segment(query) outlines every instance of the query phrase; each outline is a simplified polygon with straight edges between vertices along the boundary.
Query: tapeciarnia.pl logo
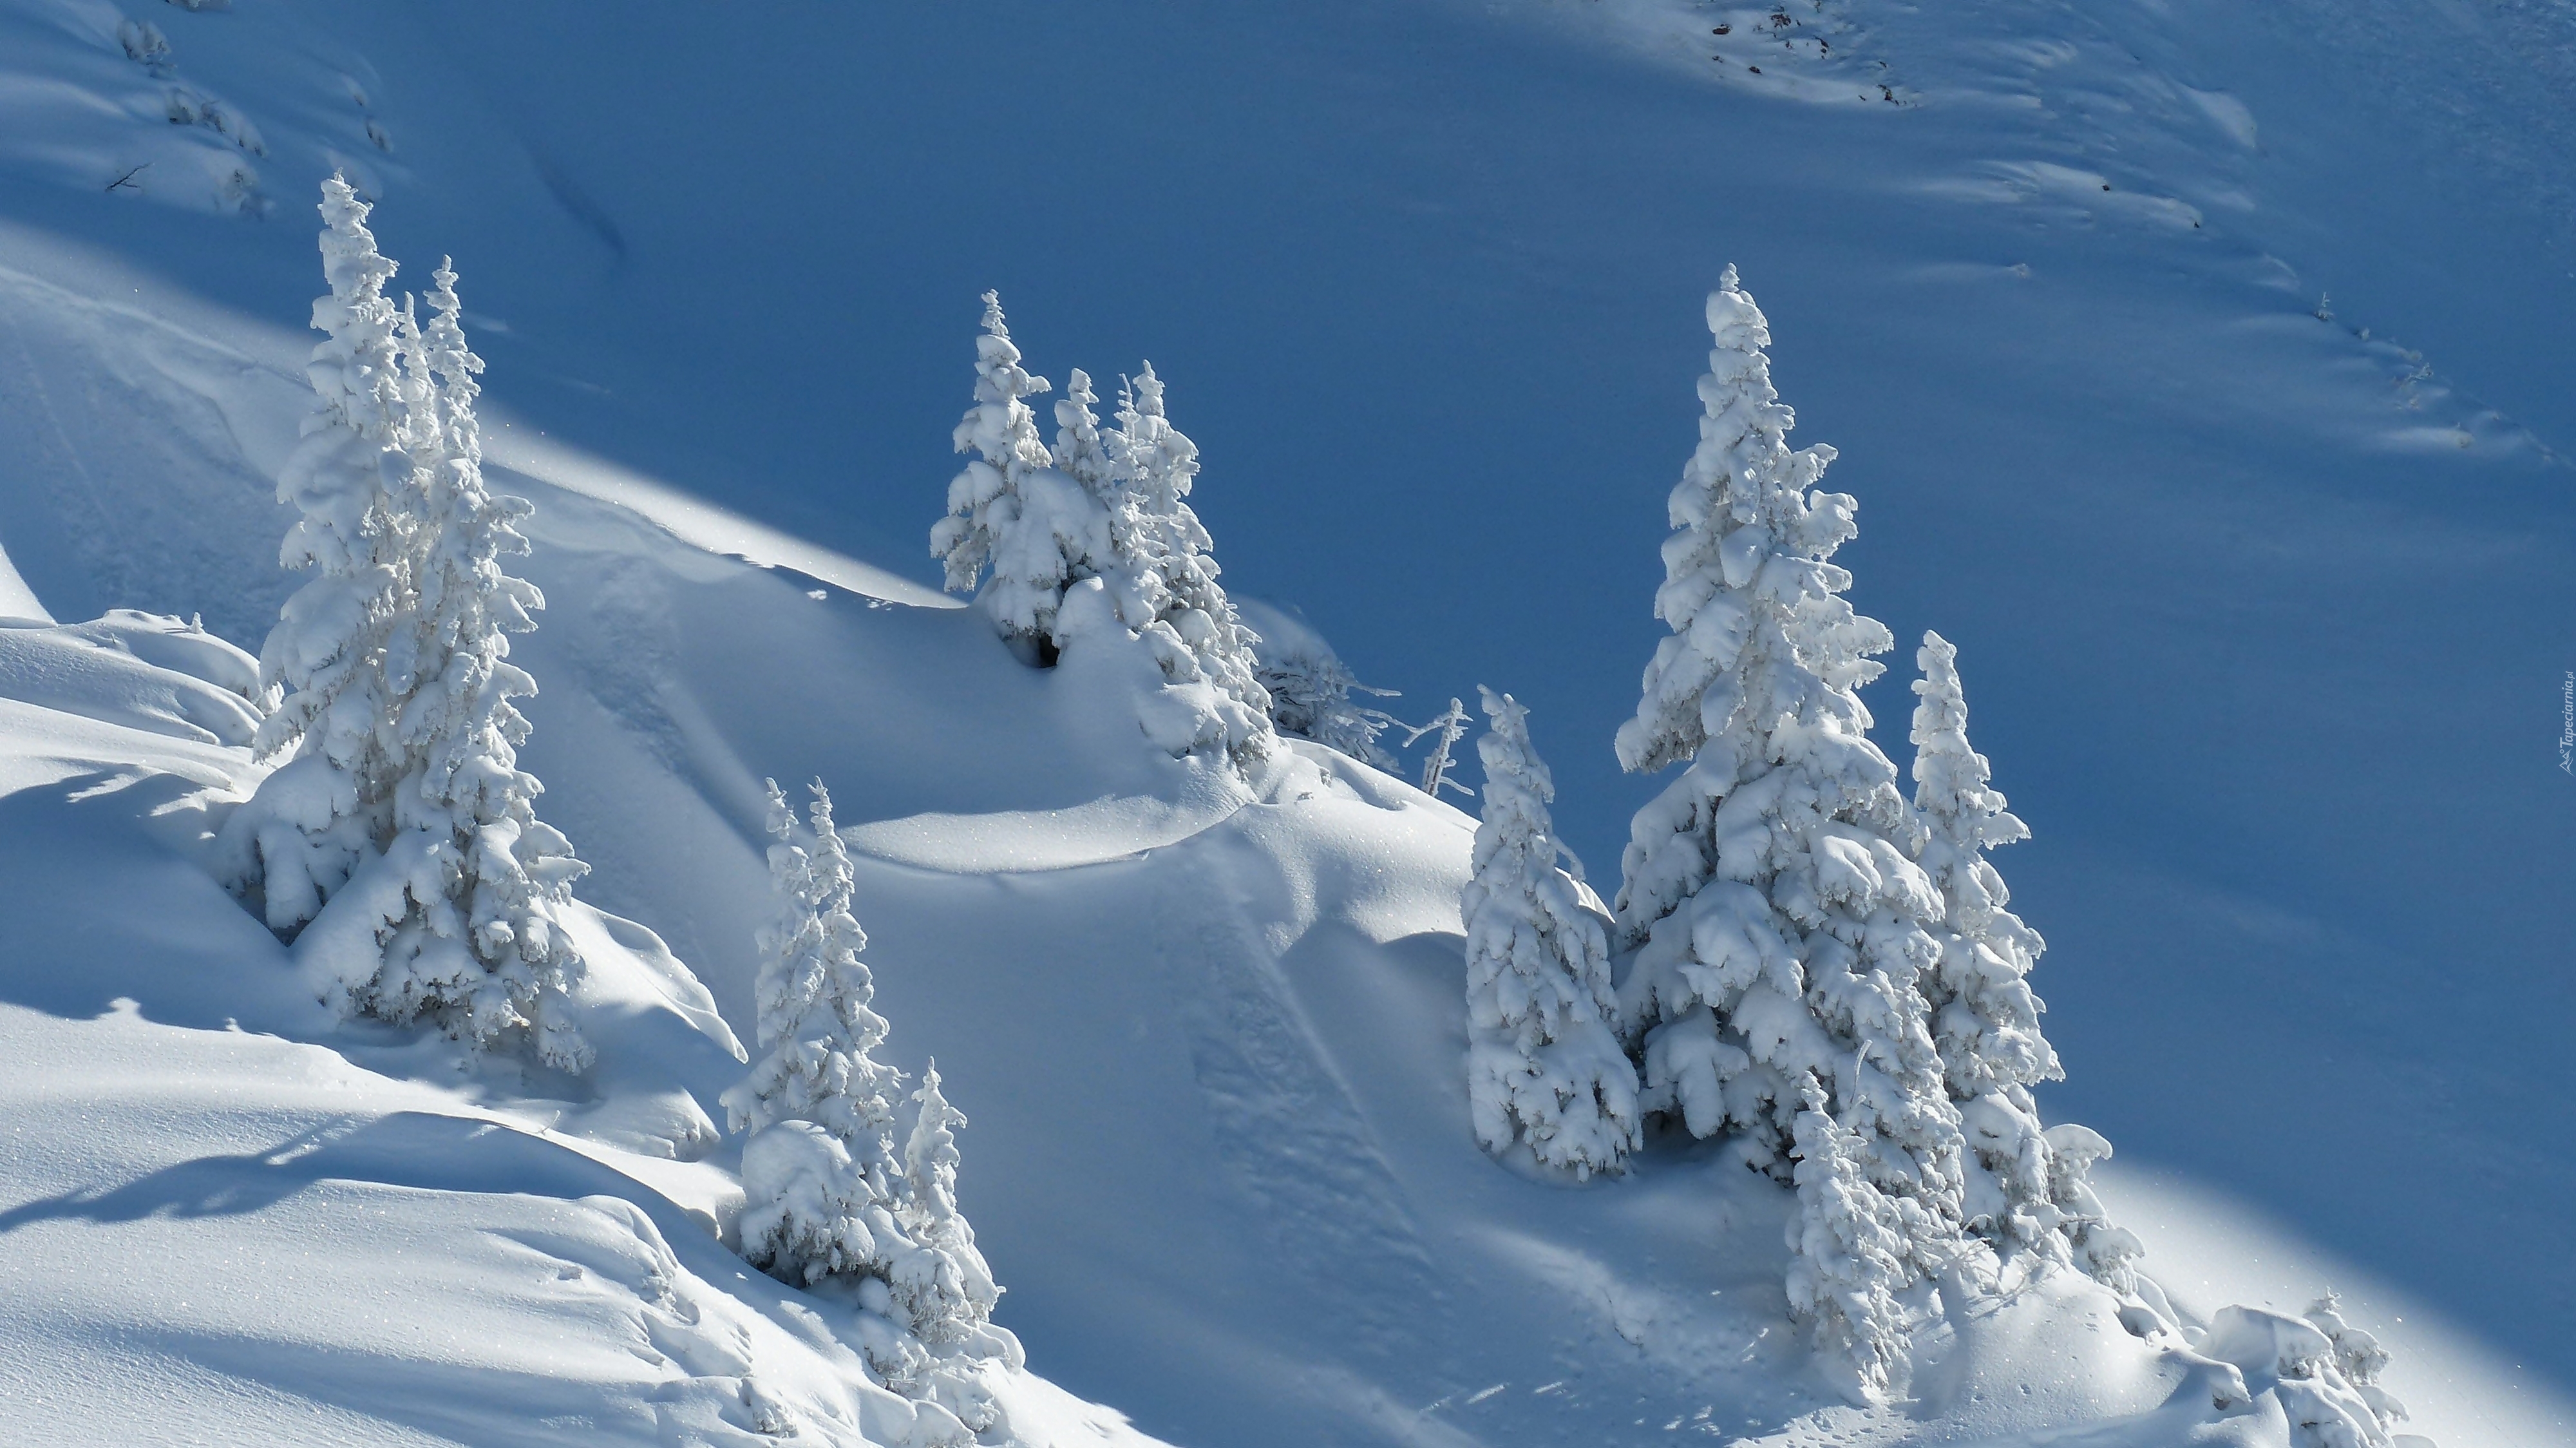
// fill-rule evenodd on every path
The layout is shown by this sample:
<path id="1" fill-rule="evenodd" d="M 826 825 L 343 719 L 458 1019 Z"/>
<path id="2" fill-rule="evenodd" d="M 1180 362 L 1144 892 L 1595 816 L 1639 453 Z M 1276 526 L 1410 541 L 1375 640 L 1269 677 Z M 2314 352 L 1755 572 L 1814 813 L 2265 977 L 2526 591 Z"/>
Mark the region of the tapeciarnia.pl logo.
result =
<path id="1" fill-rule="evenodd" d="M 2559 742 L 2559 765 L 2562 771 L 2576 777 L 2576 671 L 2570 671 L 2565 675 L 2562 685 L 2562 732 Z"/>

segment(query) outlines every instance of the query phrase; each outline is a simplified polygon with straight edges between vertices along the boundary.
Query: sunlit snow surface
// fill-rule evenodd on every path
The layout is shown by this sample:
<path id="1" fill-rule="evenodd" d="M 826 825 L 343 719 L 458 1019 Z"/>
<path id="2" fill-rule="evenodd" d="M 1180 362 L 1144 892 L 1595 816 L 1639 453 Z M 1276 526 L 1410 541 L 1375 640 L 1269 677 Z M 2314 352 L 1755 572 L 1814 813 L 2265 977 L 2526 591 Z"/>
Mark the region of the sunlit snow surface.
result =
<path id="1" fill-rule="evenodd" d="M 902 1428 L 791 1294 L 743 1271 L 703 1228 L 728 1210 L 726 1153 L 698 1114 L 736 1068 L 677 960 L 747 1026 L 760 776 L 827 776 L 862 852 L 860 895 L 899 1063 L 937 1054 L 968 1127 L 963 1193 L 1038 1375 L 1017 1385 L 1022 1428 L 1067 1443 L 1135 1424 L 1178 1443 L 2280 1442 L 2279 1419 L 2072 1425 L 2158 1409 L 2176 1380 L 2087 1293 L 2052 1291 L 1928 1334 L 1914 1402 L 1877 1416 L 1834 1405 L 1779 1322 L 1780 1201 L 1712 1156 L 1659 1148 L 1631 1181 L 1566 1191 L 1486 1163 L 1466 1132 L 1455 910 L 1467 822 L 1376 775 L 1308 758 L 1247 798 L 1153 755 L 1096 680 L 1030 672 L 920 583 L 979 290 L 1000 284 L 1038 372 L 1157 363 L 1211 466 L 1198 500 L 1235 588 L 1293 600 L 1417 717 L 1482 679 L 1532 702 L 1568 832 L 1604 875 L 1643 786 L 1605 763 L 1646 651 L 1662 496 L 1690 443 L 1698 293 L 1733 259 L 1775 320 L 1781 385 L 1863 506 L 1854 600 L 1895 627 L 1960 640 L 1981 744 L 2040 839 L 1998 859 L 2053 947 L 2037 978 L 2073 1080 L 2042 1100 L 2125 1149 L 2113 1187 L 2176 1299 L 2197 1312 L 2337 1290 L 2398 1355 L 2389 1384 L 2443 1444 L 2573 1442 L 2576 1131 L 2566 1113 L 2568 788 L 2553 755 L 2569 638 L 2570 226 L 2564 13 L 2509 5 L 2471 22 L 2409 5 L 1800 7 L 1796 14 L 1668 0 L 1115 12 L 468 8 L 128 5 L 172 43 L 166 76 L 127 57 L 112 4 L 11 0 L 0 9 L 0 617 L 176 613 L 253 648 L 284 593 L 270 480 L 302 413 L 314 181 L 338 164 L 384 199 L 378 230 L 412 282 L 452 251 L 493 388 L 495 476 L 538 501 L 533 769 L 593 872 L 599 1000 L 603 1070 L 589 1086 L 457 1071 L 449 1048 L 321 1018 L 274 941 L 205 878 L 188 841 L 248 768 L 197 690 L 64 637 L 0 652 L 0 1053 L 0 1438 L 113 1443 L 746 1442 L 776 1402 L 820 1442 Z"/>

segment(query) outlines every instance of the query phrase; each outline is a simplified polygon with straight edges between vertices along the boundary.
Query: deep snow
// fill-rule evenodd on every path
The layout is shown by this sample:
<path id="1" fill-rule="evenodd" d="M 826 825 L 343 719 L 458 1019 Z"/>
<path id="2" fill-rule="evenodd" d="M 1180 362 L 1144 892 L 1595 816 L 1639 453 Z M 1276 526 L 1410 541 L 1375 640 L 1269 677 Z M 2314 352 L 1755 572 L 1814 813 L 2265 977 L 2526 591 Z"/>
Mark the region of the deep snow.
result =
<path id="1" fill-rule="evenodd" d="M 900 1062 L 936 1054 L 968 1115 L 964 1194 L 1037 1370 L 1179 1442 L 1616 1440 L 1731 1414 L 1725 1433 L 1781 1428 L 1819 1401 L 1752 1339 L 1776 1308 L 1777 1203 L 1724 1191 L 1714 1164 L 1667 1153 L 1628 1184 L 1564 1194 L 1487 1166 L 1465 1134 L 1455 932 L 1466 822 L 1365 773 L 1247 809 L 1118 744 L 1078 680 L 1033 676 L 920 584 L 978 290 L 999 284 L 1039 372 L 1152 356 L 1211 463 L 1198 503 L 1236 588 L 1293 600 L 1417 717 L 1481 679 L 1531 702 L 1573 840 L 1603 866 L 1648 784 L 1612 774 L 1606 744 L 1645 656 L 1661 496 L 1687 450 L 1697 294 L 1733 259 L 1774 316 L 1781 386 L 1862 506 L 1855 599 L 1905 637 L 1931 624 L 1962 643 L 1983 747 L 2039 839 L 1998 859 L 2052 950 L 2036 978 L 2071 1079 L 2042 1100 L 2122 1146 L 2118 1195 L 2176 1296 L 2299 1305 L 2328 1279 L 2400 1353 L 2391 1383 L 2442 1442 L 2566 1440 L 2576 1273 L 2567 1227 L 2565 779 L 2555 771 L 2567 599 L 2568 123 L 2545 99 L 2572 54 L 2560 9 L 1988 5 L 1933 15 L 1862 3 L 1810 17 L 1840 58 L 1765 60 L 1762 84 L 1701 60 L 1702 20 L 1750 33 L 1763 12 L 1661 3 L 958 16 L 661 10 L 617 25 L 532 7 L 455 10 L 154 7 L 181 82 L 254 118 L 266 155 L 162 114 L 166 86 L 115 48 L 112 6 L 30 0 L 0 9 L 0 537 L 0 614 L 175 611 L 254 647 L 283 592 L 269 484 L 302 409 L 312 181 L 347 162 L 386 196 L 380 229 L 413 285 L 452 251 L 509 426 L 491 444 L 540 508 L 533 573 L 555 605 L 528 646 L 545 811 L 595 865 L 584 898 L 648 924 L 746 1022 L 759 776 L 827 776 L 869 861 L 860 885 Z M 581 1137 L 442 1143 L 481 1124 L 435 1066 L 290 1010 L 274 943 L 182 859 L 186 787 L 239 773 L 221 746 L 109 732 L 10 702 L 9 908 L 12 1125 L 51 1144 L 14 1153 L 4 1236 L 13 1311 L 0 1382 L 50 1432 L 98 1423 L 107 1385 L 141 1379 L 194 1416 L 117 1432 L 496 1440 L 556 1412 L 648 1427 L 642 1384 L 740 1376 L 524 1345 L 651 1337 L 653 1238 L 595 1194 L 676 1204 L 646 1221 L 746 1338 L 793 1330 L 681 1223 L 713 1171 L 559 1161 Z M 2152 1404 L 2164 1379 L 2101 1369 L 2027 1412 L 1929 1398 L 1974 1434 Z M 498 1232 L 545 1231 L 624 1297 L 525 1297 Z M 283 1314 L 224 1284 L 234 1260 L 320 1304 L 403 1283 L 404 1312 Z M 453 1255 L 453 1274 L 329 1235 L 388 1190 L 419 1215 L 388 1241 Z M 265 222 L 223 213 L 218 187 L 246 159 L 273 205 Z M 1883 59 L 1902 104 L 1824 90 Z M 828 1397 L 828 1374 L 771 1345 L 796 1391 Z M 409 1335 L 424 1320 L 476 1347 L 442 1355 Z M 458 1418 L 464 1382 L 507 1421 Z"/>

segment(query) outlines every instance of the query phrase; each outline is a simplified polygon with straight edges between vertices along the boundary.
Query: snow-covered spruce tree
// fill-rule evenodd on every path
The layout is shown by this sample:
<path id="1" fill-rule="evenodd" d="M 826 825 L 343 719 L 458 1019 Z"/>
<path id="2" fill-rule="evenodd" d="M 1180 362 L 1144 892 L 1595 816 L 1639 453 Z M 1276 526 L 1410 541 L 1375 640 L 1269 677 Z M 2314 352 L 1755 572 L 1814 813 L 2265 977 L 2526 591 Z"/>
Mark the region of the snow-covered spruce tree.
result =
<path id="1" fill-rule="evenodd" d="M 919 1089 L 912 1095 L 918 1111 L 905 1150 L 906 1191 L 901 1220 L 919 1250 L 899 1265 L 893 1285 L 895 1299 L 907 1313 L 915 1334 L 931 1345 L 960 1344 L 990 1352 L 983 1332 L 1001 1292 L 956 1201 L 955 1184 L 960 1158 L 953 1133 L 967 1118 L 945 1100 L 934 1060 L 927 1064 Z"/>
<path id="2" fill-rule="evenodd" d="M 1108 511 L 1115 507 L 1119 487 L 1117 462 L 1111 457 L 1096 409 L 1098 399 L 1089 375 L 1080 368 L 1070 370 L 1066 394 L 1053 405 L 1059 428 L 1051 455 L 1055 467 L 1080 485 Z"/>
<path id="3" fill-rule="evenodd" d="M 1837 1127 L 1856 1136 L 1854 1192 L 1876 1197 L 1861 1214 L 1902 1234 L 1909 1273 L 1936 1272 L 1954 1256 L 1961 1221 L 1962 1147 L 1957 1113 L 1947 1095 L 1918 979 L 1937 962 L 1941 901 L 1913 854 L 1917 826 L 1890 762 L 1866 736 L 1871 720 L 1855 691 L 1881 672 L 1871 658 L 1893 640 L 1840 596 L 1851 578 L 1827 560 L 1855 532 L 1850 496 L 1811 491 L 1834 454 L 1823 445 L 1792 451 L 1785 439 L 1795 420 L 1769 381 L 1766 321 L 1729 267 L 1707 307 L 1713 342 L 1699 446 L 1673 493 L 1656 614 L 1671 628 L 1645 672 L 1639 713 L 1618 730 L 1618 758 L 1631 771 L 1689 765 L 1634 818 L 1616 910 L 1622 941 L 1639 952 L 1621 991 L 1624 1024 L 1642 1039 L 1645 1109 L 1678 1117 L 1695 1136 L 1738 1132 L 1747 1161 L 1788 1183 L 1798 1179 L 1796 1129 L 1809 1082 Z M 1818 1242 L 1808 1200 L 1789 1236 L 1800 1261 Z M 1845 1330 L 1818 1318 L 1819 1336 L 1832 1342 Z M 1852 1327 L 1852 1341 L 1868 1342 L 1879 1329 Z"/>
<path id="4" fill-rule="evenodd" d="M 1524 706 L 1485 687 L 1480 696 L 1491 725 L 1477 743 L 1485 774 L 1483 809 L 1461 907 L 1466 940 L 1470 1102 L 1476 1135 L 1487 1151 L 1499 1154 L 1521 1139 L 1540 1162 L 1586 1179 L 1595 1172 L 1618 1173 L 1639 1140 L 1636 1075 L 1609 1023 L 1615 1011 L 1606 938 L 1558 863 L 1563 848 L 1551 829 L 1552 777 L 1529 740 Z"/>
<path id="5" fill-rule="evenodd" d="M 573 882 L 587 871 L 561 833 L 536 818 L 533 804 L 543 786 L 515 762 L 531 726 L 512 701 L 538 692 L 533 678 L 509 661 L 509 634 L 530 632 L 544 598 L 535 586 L 506 572 L 501 560 L 530 551 L 516 524 L 533 510 L 523 498 L 493 494 L 484 483 L 475 402 L 482 362 L 466 344 L 452 263 L 443 259 L 429 297 L 433 317 L 425 330 L 405 324 L 407 427 L 415 478 L 404 499 L 412 515 L 408 599 L 386 637 L 383 672 L 395 713 L 389 733 L 400 772 L 385 870 L 400 875 L 400 889 L 369 900 L 376 957 L 354 954 L 332 961 L 355 1007 L 393 1021 L 431 1018 L 460 1039 L 488 1046 L 509 1033 L 528 1032 L 545 1062 L 569 1069 L 585 1069 L 591 1054 L 564 1008 L 567 987 L 582 967 L 562 920 Z"/>
<path id="6" fill-rule="evenodd" d="M 1903 1311 L 1899 1296 L 1918 1275 L 1907 1225 L 1889 1197 L 1872 1186 L 1866 1164 L 1873 1147 L 1865 1133 L 1845 1127 L 1827 1113 L 1822 1089 L 1813 1077 L 1803 1080 L 1792 1138 L 1799 1209 L 1789 1226 L 1792 1255 L 1785 1288 L 1792 1311 L 1814 1323 L 1818 1343 L 1848 1365 L 1866 1395 L 1885 1391 L 1906 1351 Z"/>
<path id="7" fill-rule="evenodd" d="M 1969 1225 L 2003 1244 L 2050 1249 L 2057 1240 L 2044 1132 L 2031 1092 L 2036 1083 L 2063 1078 L 2059 1064 L 2040 1027 L 2041 1006 L 2025 979 L 2045 945 L 2038 934 L 2005 908 L 2010 897 L 1986 850 L 2028 838 L 2029 832 L 1990 783 L 1990 763 L 1971 747 L 1954 645 L 1928 632 L 1918 653 L 1917 703 L 1911 726 L 1916 805 L 1926 830 L 1919 857 L 1943 903 L 1940 961 L 1925 983 L 1948 1090 L 1960 1108 L 1968 1150 L 1964 1212 Z"/>
<path id="8" fill-rule="evenodd" d="M 897 1072 L 872 1056 L 887 1034 L 887 1023 L 871 1009 L 873 976 L 860 957 L 866 939 L 850 910 L 853 870 L 834 826 L 829 794 L 818 780 L 812 787 L 812 853 L 794 844 L 795 815 L 774 780 L 767 782 L 773 917 L 760 936 L 761 962 L 756 984 L 758 1056 L 745 1080 L 722 1095 L 733 1131 L 750 1131 L 741 1170 L 747 1201 L 740 1228 L 743 1254 L 755 1265 L 790 1284 L 890 1282 L 896 1262 L 912 1250 L 895 1216 L 902 1202 L 902 1169 L 893 1142 Z"/>
<path id="9" fill-rule="evenodd" d="M 1195 443 L 1168 422 L 1162 382 L 1147 362 L 1136 377 L 1123 380 L 1117 428 L 1104 440 L 1117 468 L 1118 485 L 1110 517 L 1110 534 L 1120 574 L 1112 583 L 1118 616 L 1151 647 L 1169 682 L 1206 682 L 1214 693 L 1209 724 L 1214 737 L 1203 742 L 1221 744 L 1229 758 L 1242 762 L 1264 756 L 1271 738 L 1268 695 L 1255 676 L 1255 635 L 1240 619 L 1220 583 L 1211 538 L 1187 501 L 1200 467 Z"/>
<path id="10" fill-rule="evenodd" d="M 1006 638 L 1022 643 L 1040 664 L 1051 663 L 1057 650 L 1056 620 L 1068 584 L 1098 574 L 1108 554 L 1108 520 L 1104 506 L 1073 478 L 1054 469 L 1026 398 L 1046 391 L 1050 384 L 1023 369 L 995 292 L 987 291 L 974 402 L 953 433 L 956 451 L 975 454 L 949 487 L 949 513 L 930 530 L 930 552 L 944 564 L 947 589 L 965 593 L 985 580 L 976 598 Z"/>
<path id="11" fill-rule="evenodd" d="M 319 399 L 280 478 L 278 496 L 300 512 L 280 548 L 282 566 L 316 572 L 286 602 L 262 649 L 263 682 L 284 691 L 283 705 L 261 725 L 253 750 L 260 756 L 293 753 L 226 822 L 223 841 L 226 872 L 239 892 L 262 891 L 266 923 L 283 934 L 307 923 L 391 833 L 397 765 L 385 725 L 393 713 L 381 667 L 382 649 L 408 592 L 409 515 L 395 492 L 407 488 L 414 465 L 405 445 L 397 311 L 383 290 L 397 268 L 379 252 L 365 222 L 371 208 L 337 174 L 323 183 L 321 250 L 330 291 L 313 304 L 312 325 L 328 337 L 314 348 L 306 373 Z"/>

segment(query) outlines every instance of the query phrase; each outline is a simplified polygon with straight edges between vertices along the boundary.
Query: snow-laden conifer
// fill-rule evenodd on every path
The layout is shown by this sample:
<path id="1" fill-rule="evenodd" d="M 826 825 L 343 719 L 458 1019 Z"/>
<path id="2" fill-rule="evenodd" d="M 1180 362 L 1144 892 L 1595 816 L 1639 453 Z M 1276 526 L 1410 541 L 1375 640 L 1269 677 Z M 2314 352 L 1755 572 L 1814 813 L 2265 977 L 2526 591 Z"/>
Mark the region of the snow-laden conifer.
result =
<path id="1" fill-rule="evenodd" d="M 741 1171 L 747 1201 L 740 1227 L 743 1254 L 755 1265 L 794 1285 L 874 1280 L 890 1286 L 895 1263 L 912 1249 L 896 1218 L 902 1200 L 903 1172 L 893 1141 L 897 1072 L 873 1058 L 888 1026 L 871 1008 L 874 979 L 860 956 L 866 939 L 850 910 L 854 871 L 834 825 L 829 795 L 819 781 L 812 786 L 812 852 L 795 844 L 795 815 L 774 780 L 768 784 L 772 919 L 760 935 L 761 963 L 756 983 L 758 1056 L 747 1078 L 722 1096 L 734 1131 L 751 1131 Z"/>
<path id="2" fill-rule="evenodd" d="M 1800 1085 L 1800 1108 L 1792 1132 L 1798 1205 L 1786 1228 L 1792 1255 L 1785 1288 L 1792 1311 L 1810 1323 L 1816 1345 L 1848 1367 L 1865 1396 L 1886 1391 L 1907 1352 L 1902 1294 L 1919 1275 L 1904 1200 L 1875 1189 L 1867 1163 L 1873 1148 L 1865 1133 L 1845 1127 L 1826 1112 L 1822 1089 L 1812 1077 Z"/>
<path id="3" fill-rule="evenodd" d="M 262 757 L 293 751 L 226 823 L 226 869 L 237 888 L 263 892 L 266 922 L 283 933 L 307 923 L 391 833 L 397 762 L 386 725 L 393 716 L 380 656 L 408 591 L 409 513 L 395 491 L 408 487 L 413 464 L 401 436 L 405 418 L 395 307 L 383 290 L 396 271 L 364 224 L 371 208 L 336 174 L 323 183 L 321 250 L 330 291 L 314 302 L 311 325 L 327 334 L 306 365 L 318 401 L 279 480 L 279 498 L 299 510 L 281 548 L 282 566 L 315 572 L 288 600 L 262 648 L 263 681 L 284 691 L 283 704 L 261 726 L 253 748 Z"/>
<path id="4" fill-rule="evenodd" d="M 1834 452 L 1786 445 L 1794 419 L 1769 381 L 1767 323 L 1729 267 L 1707 306 L 1713 341 L 1699 445 L 1673 495 L 1656 613 L 1671 629 L 1647 668 L 1638 712 L 1617 734 L 1618 757 L 1631 771 L 1689 764 L 1633 821 L 1617 908 L 1622 939 L 1639 950 L 1621 994 L 1626 1025 L 1642 1037 L 1645 1108 L 1679 1117 L 1696 1136 L 1739 1132 L 1747 1159 L 1787 1182 L 1797 1179 L 1795 1131 L 1809 1082 L 1838 1129 L 1857 1136 L 1851 1191 L 1886 1198 L 1859 1215 L 1903 1230 L 1908 1273 L 1936 1272 L 1954 1256 L 1962 1189 L 1960 1124 L 1944 1083 L 1919 982 L 1939 958 L 1940 897 L 1913 855 L 1917 825 L 1855 690 L 1877 676 L 1890 636 L 1841 597 L 1851 577 L 1828 559 L 1854 532 L 1852 498 L 1812 490 Z M 1825 1238 L 1803 1227 L 1791 1239 L 1801 1253 Z"/>
<path id="5" fill-rule="evenodd" d="M 1053 405 L 1058 424 L 1057 438 L 1051 454 L 1054 466 L 1079 484 L 1107 510 L 1114 509 L 1118 490 L 1118 465 L 1108 451 L 1109 441 L 1102 430 L 1096 408 L 1098 398 L 1088 373 L 1078 367 L 1070 371 L 1065 395 Z"/>
<path id="6" fill-rule="evenodd" d="M 535 586 L 506 572 L 501 560 L 530 551 L 516 524 L 533 510 L 524 499 L 491 493 L 482 476 L 475 376 L 484 366 L 465 340 L 452 262 L 443 261 L 434 278 L 429 326 L 413 327 L 407 298 L 402 329 L 412 481 L 403 498 L 411 517 L 407 597 L 386 637 L 383 672 L 394 715 L 389 731 L 398 768 L 394 828 L 381 871 L 401 875 L 401 887 L 368 902 L 380 955 L 332 961 L 357 1008 L 397 1022 L 424 1017 L 481 1046 L 525 1030 L 548 1063 L 581 1070 L 590 1054 L 564 1007 L 567 988 L 582 966 L 562 921 L 574 880 L 587 871 L 564 836 L 534 815 L 542 784 L 516 764 L 531 727 L 512 700 L 536 694 L 535 680 L 509 660 L 509 634 L 531 632 L 543 596 Z"/>
<path id="7" fill-rule="evenodd" d="M 1563 847 L 1551 830 L 1552 777 L 1528 738 L 1525 707 L 1487 687 L 1479 692 L 1491 725 L 1477 743 L 1485 774 L 1483 809 L 1462 906 L 1466 942 L 1470 1101 L 1476 1135 L 1486 1150 L 1500 1154 L 1519 1140 L 1545 1165 L 1573 1172 L 1577 1179 L 1619 1171 L 1640 1137 L 1635 1073 L 1610 1025 L 1615 1009 L 1605 934 L 1558 863 Z"/>
<path id="8" fill-rule="evenodd" d="M 1221 584 L 1210 536 L 1187 500 L 1199 471 L 1198 448 L 1167 417 L 1163 384 L 1147 362 L 1136 377 L 1123 380 L 1116 428 L 1105 440 L 1119 480 L 1109 528 L 1120 575 L 1113 583 L 1117 613 L 1151 648 L 1168 681 L 1179 684 L 1205 682 L 1212 690 L 1206 743 L 1219 745 L 1239 762 L 1263 756 L 1271 736 L 1268 695 L 1256 678 L 1255 635 L 1241 620 Z"/>
<path id="9" fill-rule="evenodd" d="M 926 1066 L 920 1086 L 913 1096 L 917 1111 L 904 1151 L 906 1192 L 901 1220 L 919 1250 L 899 1264 L 893 1283 L 895 1300 L 905 1311 L 916 1335 L 928 1344 L 976 1344 L 1001 1293 L 956 1201 L 955 1185 L 960 1156 L 953 1133 L 967 1118 L 945 1099 L 934 1059 Z"/>
<path id="10" fill-rule="evenodd" d="M 1067 585 L 1098 573 L 1108 551 L 1108 521 L 1104 505 L 1073 478 L 1054 468 L 1027 398 L 1047 391 L 1049 383 L 1023 369 L 995 292 L 987 291 L 974 402 L 953 433 L 956 451 L 974 455 L 949 487 L 949 513 L 930 530 L 931 553 L 944 564 L 947 588 L 967 593 L 984 577 L 977 599 L 1006 637 L 1023 641 L 1041 662 L 1052 660 L 1057 646 L 1057 617 Z"/>
<path id="11" fill-rule="evenodd" d="M 1943 903 L 1940 962 L 1925 983 L 1948 1090 L 1960 1108 L 1969 1155 L 1964 1211 L 1969 1224 L 2004 1243 L 2045 1247 L 2053 1226 L 2046 1141 L 2030 1088 L 2063 1075 L 2040 1026 L 2041 1007 L 2025 976 L 2045 946 L 2039 935 L 2006 908 L 2010 897 L 1986 850 L 2028 838 L 2029 831 L 1992 786 L 1989 762 L 1969 745 L 1965 702 L 1953 644 L 1928 632 L 1918 653 L 1917 703 L 1911 726 L 1916 804 L 1926 830 L 1919 858 Z"/>

